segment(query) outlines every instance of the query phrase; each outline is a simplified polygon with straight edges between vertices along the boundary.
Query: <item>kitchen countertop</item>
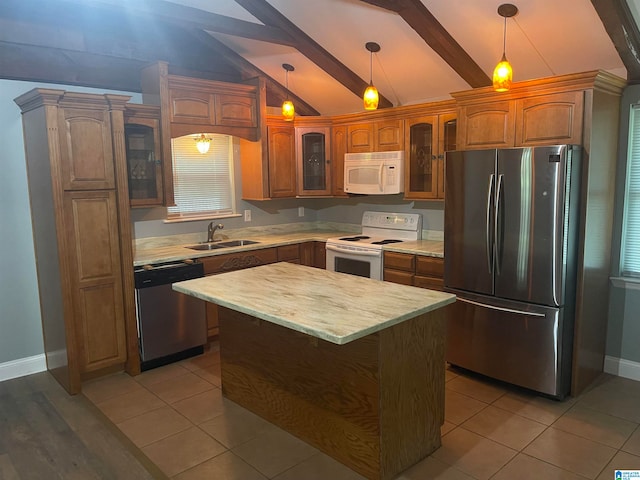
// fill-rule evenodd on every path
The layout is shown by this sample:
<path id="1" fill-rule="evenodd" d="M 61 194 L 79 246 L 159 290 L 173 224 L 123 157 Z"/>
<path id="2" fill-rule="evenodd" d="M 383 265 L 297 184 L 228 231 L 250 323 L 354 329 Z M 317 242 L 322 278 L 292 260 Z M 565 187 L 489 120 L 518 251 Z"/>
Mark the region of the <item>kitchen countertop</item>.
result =
<path id="1" fill-rule="evenodd" d="M 336 344 L 344 344 L 425 313 L 441 308 L 455 301 L 455 295 L 334 272 L 283 262 L 176 283 L 172 285 L 175 290 Z"/>
<path id="2" fill-rule="evenodd" d="M 260 243 L 238 247 L 230 247 L 214 250 L 197 251 L 185 247 L 199 242 L 197 241 L 176 245 L 156 245 L 149 243 L 144 247 L 136 246 L 134 256 L 134 266 L 205 257 L 286 245 L 311 241 L 319 241 L 324 242 L 329 238 L 352 235 L 353 231 L 338 231 L 311 230 L 307 231 L 268 233 L 256 236 L 245 235 L 239 238 L 256 241 Z M 382 250 L 443 258 L 443 242 L 436 240 L 419 240 L 394 244 L 384 245 Z M 237 237 L 228 237 L 223 240 L 232 240 Z"/>

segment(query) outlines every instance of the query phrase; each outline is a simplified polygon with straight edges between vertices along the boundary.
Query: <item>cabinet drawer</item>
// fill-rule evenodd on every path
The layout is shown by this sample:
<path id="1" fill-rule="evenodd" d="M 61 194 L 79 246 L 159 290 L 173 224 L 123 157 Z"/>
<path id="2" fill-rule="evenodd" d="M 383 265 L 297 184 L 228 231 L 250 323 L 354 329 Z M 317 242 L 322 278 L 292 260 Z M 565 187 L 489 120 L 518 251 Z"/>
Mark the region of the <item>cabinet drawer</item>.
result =
<path id="1" fill-rule="evenodd" d="M 417 275 L 415 275 L 414 280 L 414 285 L 417 287 L 429 289 L 443 291 L 443 279 L 441 278 L 432 277 Z"/>
<path id="2" fill-rule="evenodd" d="M 402 270 L 411 272 L 415 272 L 415 256 L 410 254 L 406 254 L 393 252 L 384 252 L 384 268 L 392 268 L 398 270 Z"/>
<path id="3" fill-rule="evenodd" d="M 444 263 L 442 258 L 435 257 L 421 256 L 416 256 L 416 274 L 421 275 L 443 278 L 444 272 Z"/>
<path id="4" fill-rule="evenodd" d="M 300 248 L 298 243 L 293 245 L 289 245 L 277 247 L 277 261 L 300 261 Z"/>
<path id="5" fill-rule="evenodd" d="M 234 254 L 212 256 L 210 257 L 205 257 L 199 260 L 204 264 L 204 274 L 208 275 L 227 272 L 277 262 L 277 252 L 276 248 L 263 249 Z"/>
<path id="6" fill-rule="evenodd" d="M 383 280 L 391 282 L 410 286 L 413 285 L 413 273 L 384 268 Z"/>

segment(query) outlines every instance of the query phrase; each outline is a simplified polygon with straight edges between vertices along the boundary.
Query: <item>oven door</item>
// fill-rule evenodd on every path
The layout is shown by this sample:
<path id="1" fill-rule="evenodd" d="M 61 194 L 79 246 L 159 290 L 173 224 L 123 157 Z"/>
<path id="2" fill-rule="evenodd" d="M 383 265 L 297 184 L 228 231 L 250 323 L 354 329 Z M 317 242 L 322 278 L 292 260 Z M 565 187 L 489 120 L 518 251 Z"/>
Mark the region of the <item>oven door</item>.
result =
<path id="1" fill-rule="evenodd" d="M 378 280 L 382 280 L 382 250 L 338 245 L 327 242 L 326 247 L 326 270 L 332 271 L 370 278 Z"/>

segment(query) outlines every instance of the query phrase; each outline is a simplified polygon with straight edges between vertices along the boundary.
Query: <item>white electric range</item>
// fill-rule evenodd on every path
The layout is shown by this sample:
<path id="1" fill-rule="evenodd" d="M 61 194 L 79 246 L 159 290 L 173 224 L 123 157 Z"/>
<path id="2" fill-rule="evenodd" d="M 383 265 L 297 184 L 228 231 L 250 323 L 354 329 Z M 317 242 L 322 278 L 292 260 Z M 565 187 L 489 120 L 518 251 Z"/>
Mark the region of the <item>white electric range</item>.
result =
<path id="1" fill-rule="evenodd" d="M 422 215 L 416 214 L 377 212 L 368 211 L 363 213 L 361 233 L 347 236 L 328 239 L 326 243 L 326 270 L 383 280 L 383 245 L 421 239 L 422 225 Z"/>

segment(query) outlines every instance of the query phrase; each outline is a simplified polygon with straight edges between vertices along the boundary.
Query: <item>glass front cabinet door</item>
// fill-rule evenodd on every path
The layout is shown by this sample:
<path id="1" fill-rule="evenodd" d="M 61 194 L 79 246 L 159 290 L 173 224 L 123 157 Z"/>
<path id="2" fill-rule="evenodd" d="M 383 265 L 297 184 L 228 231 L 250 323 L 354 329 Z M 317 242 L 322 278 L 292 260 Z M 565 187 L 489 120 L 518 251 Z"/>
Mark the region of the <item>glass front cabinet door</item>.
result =
<path id="1" fill-rule="evenodd" d="M 158 205 L 162 205 L 163 201 L 162 164 L 160 153 L 159 118 L 150 118 L 146 115 L 135 115 L 129 110 L 125 118 L 125 143 L 127 160 L 129 196 L 131 207 L 144 207 Z"/>
<path id="2" fill-rule="evenodd" d="M 332 194 L 330 159 L 330 127 L 315 128 L 311 127 L 305 127 L 303 128 L 296 128 L 296 152 L 298 179 L 298 195 L 303 196 L 328 196 Z"/>
<path id="3" fill-rule="evenodd" d="M 405 174 L 405 198 L 412 199 L 444 199 L 444 151 L 455 149 L 455 114 L 426 116 L 408 119 L 405 128 L 405 159 L 406 163 Z"/>

